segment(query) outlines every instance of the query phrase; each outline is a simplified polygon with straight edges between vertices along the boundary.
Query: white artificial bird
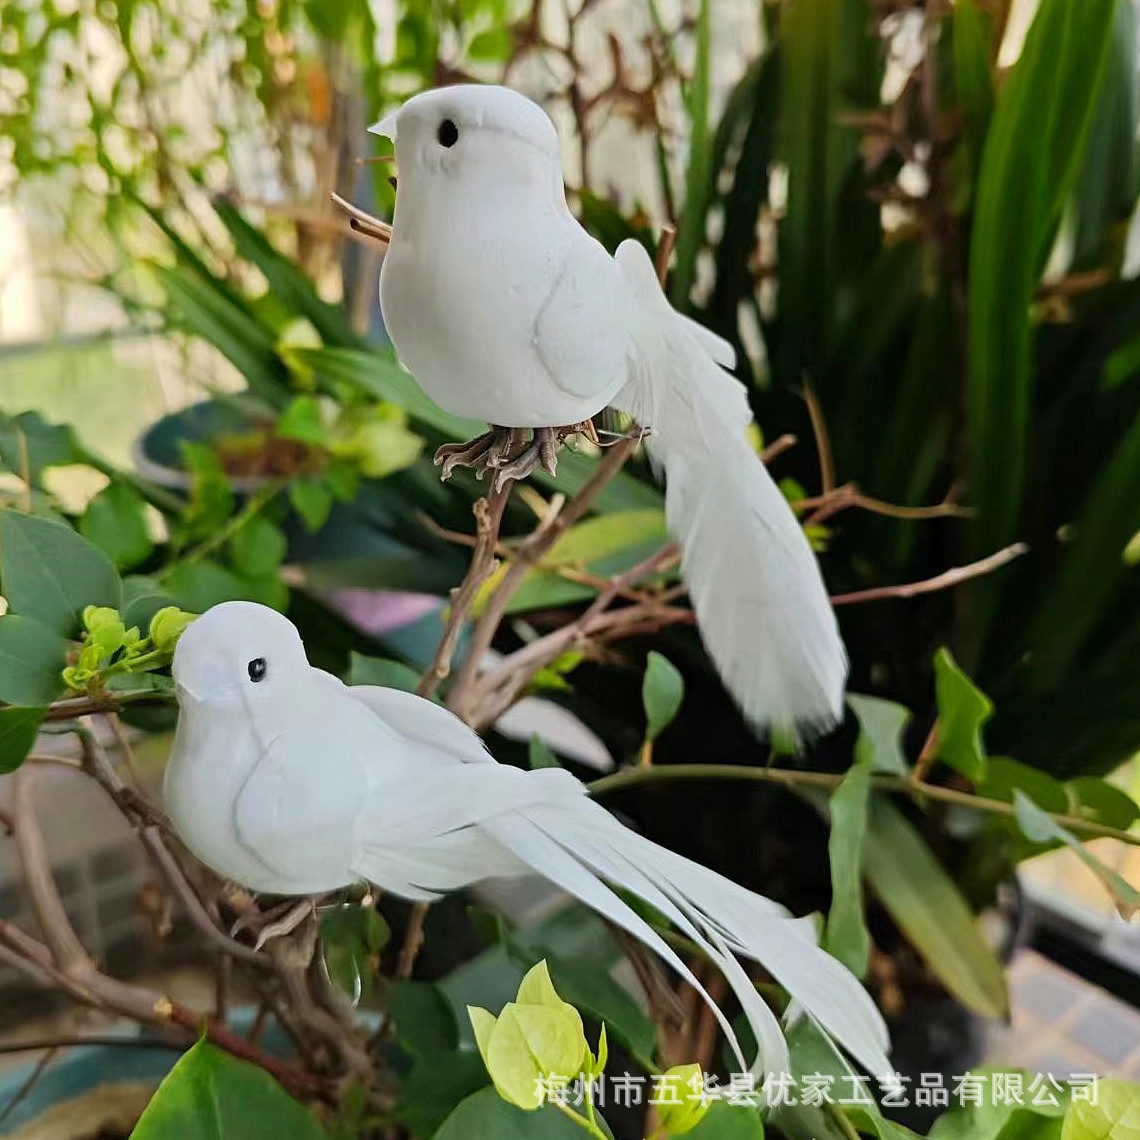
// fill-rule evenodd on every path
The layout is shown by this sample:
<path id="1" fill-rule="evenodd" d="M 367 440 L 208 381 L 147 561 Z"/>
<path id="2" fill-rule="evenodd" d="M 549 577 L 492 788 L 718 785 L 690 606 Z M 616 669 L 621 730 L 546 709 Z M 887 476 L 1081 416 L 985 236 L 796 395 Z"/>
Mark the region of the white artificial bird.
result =
<path id="1" fill-rule="evenodd" d="M 564 769 L 523 770 L 496 763 L 473 731 L 443 707 L 406 692 L 371 686 L 349 686 L 309 665 L 298 631 L 286 617 L 255 603 L 229 602 L 216 606 L 189 626 L 178 643 L 172 667 L 180 705 L 178 730 L 164 785 L 165 806 L 181 838 L 196 856 L 224 877 L 257 891 L 288 895 L 324 893 L 364 880 L 408 900 L 428 901 L 488 877 L 540 874 L 645 944 L 697 989 L 716 1015 L 740 1066 L 749 1069 L 725 1015 L 667 941 L 611 888 L 626 890 L 654 907 L 716 963 L 739 1001 L 759 1046 L 751 1071 L 788 1072 L 787 1048 L 778 1022 L 751 982 L 737 957 L 757 961 L 788 991 L 792 1001 L 877 1078 L 889 1074 L 887 1031 L 878 1010 L 856 978 L 816 944 L 811 920 L 791 918 L 779 905 L 638 835 L 589 798 L 583 785 Z"/>
<path id="2" fill-rule="evenodd" d="M 370 129 L 394 140 L 400 188 L 380 288 L 383 318 L 401 361 L 432 400 L 452 413 L 501 426 L 468 446 L 441 448 L 445 477 L 454 464 L 491 466 L 503 476 L 521 477 L 540 462 L 551 470 L 559 437 L 610 405 L 629 413 L 650 431 L 646 446 L 655 465 L 665 470 L 667 525 L 683 546 L 683 572 L 705 644 L 727 687 L 752 723 L 790 740 L 827 729 L 841 718 L 847 659 L 816 559 L 794 514 L 745 437 L 751 414 L 743 385 L 726 370 L 736 363 L 732 345 L 669 307 L 648 254 L 637 241 L 625 241 L 613 257 L 578 224 L 566 204 L 557 134 L 544 110 L 506 87 L 466 85 L 433 90 L 415 97 Z M 518 460 L 507 461 L 513 435 L 504 429 L 534 429 L 534 444 Z"/>

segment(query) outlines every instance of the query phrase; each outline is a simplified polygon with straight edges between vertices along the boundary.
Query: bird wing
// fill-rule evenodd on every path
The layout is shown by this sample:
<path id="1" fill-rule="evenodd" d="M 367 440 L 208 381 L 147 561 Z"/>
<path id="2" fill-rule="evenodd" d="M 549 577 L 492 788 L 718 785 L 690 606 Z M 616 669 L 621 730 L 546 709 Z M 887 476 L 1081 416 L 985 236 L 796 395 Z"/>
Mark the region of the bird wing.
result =
<path id="1" fill-rule="evenodd" d="M 623 309 L 629 294 L 610 254 L 574 222 L 575 231 L 565 247 L 565 254 L 555 281 L 537 316 L 533 344 L 537 356 L 557 387 L 578 398 L 597 397 L 605 403 L 623 385 L 627 364 L 627 323 Z"/>
<path id="2" fill-rule="evenodd" d="M 272 741 L 243 786 L 234 806 L 234 824 L 238 840 L 280 880 L 278 894 L 307 893 L 334 888 L 353 882 L 351 868 L 358 846 L 358 824 L 371 783 L 366 753 L 353 733 L 341 733 L 337 724 L 323 723 L 287 731 Z M 335 749 L 335 765 L 327 762 Z"/>
<path id="3" fill-rule="evenodd" d="M 410 741 L 432 750 L 432 758 L 469 763 L 494 763 L 482 740 L 462 721 L 447 709 L 415 694 L 399 690 L 374 686 L 349 686 L 346 690 L 351 697 L 365 706 L 389 727 Z"/>

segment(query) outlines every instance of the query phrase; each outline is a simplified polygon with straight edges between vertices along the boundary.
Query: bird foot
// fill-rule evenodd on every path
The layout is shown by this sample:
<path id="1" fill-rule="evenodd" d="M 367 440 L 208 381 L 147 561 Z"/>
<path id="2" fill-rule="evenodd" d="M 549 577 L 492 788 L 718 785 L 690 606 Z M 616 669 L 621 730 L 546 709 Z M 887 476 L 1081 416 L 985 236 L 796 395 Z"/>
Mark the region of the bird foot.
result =
<path id="1" fill-rule="evenodd" d="M 254 949 L 260 949 L 271 939 L 283 937 L 296 929 L 315 908 L 313 899 L 309 899 L 299 903 L 285 902 L 262 912 L 253 904 L 238 917 L 230 929 L 230 936 L 234 937 L 242 931 L 258 932 Z"/>
<path id="2" fill-rule="evenodd" d="M 474 468 L 479 474 L 486 469 L 499 467 L 506 459 L 515 446 L 516 436 L 514 429 L 492 426 L 491 430 L 468 442 L 444 445 L 438 448 L 433 459 L 434 464 L 443 468 L 441 476 L 443 481 L 449 480 L 456 467 Z"/>
<path id="3" fill-rule="evenodd" d="M 494 491 L 501 491 L 508 481 L 524 479 L 540 466 L 551 475 L 556 474 L 557 462 L 557 452 L 562 440 L 559 430 L 551 428 L 535 428 L 531 442 L 519 455 L 507 462 L 501 462 L 495 466 L 496 472 L 494 482 Z"/>
<path id="4" fill-rule="evenodd" d="M 283 937 L 291 933 L 299 927 L 307 918 L 316 913 L 316 907 L 313 899 L 308 899 L 289 910 L 279 919 L 269 923 L 260 930 L 253 949 L 260 950 L 270 940 Z"/>

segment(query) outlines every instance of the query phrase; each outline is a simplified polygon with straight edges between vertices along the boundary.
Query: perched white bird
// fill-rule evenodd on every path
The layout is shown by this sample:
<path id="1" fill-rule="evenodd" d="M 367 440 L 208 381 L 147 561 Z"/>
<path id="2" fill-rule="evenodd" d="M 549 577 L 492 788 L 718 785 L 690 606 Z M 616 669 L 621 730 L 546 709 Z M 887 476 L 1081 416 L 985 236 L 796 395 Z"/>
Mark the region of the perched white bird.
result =
<path id="1" fill-rule="evenodd" d="M 377 687 L 350 687 L 309 665 L 297 630 L 284 616 L 254 603 L 228 602 L 209 610 L 182 634 L 172 665 L 182 712 L 163 790 L 168 814 L 190 851 L 221 875 L 257 891 L 288 895 L 330 891 L 364 880 L 406 899 L 425 901 L 488 877 L 540 874 L 643 942 L 695 987 L 714 1011 L 743 1071 L 747 1065 L 726 1017 L 668 943 L 610 888 L 622 888 L 652 905 L 717 964 L 737 997 L 760 1046 L 752 1071 L 787 1072 L 788 1056 L 780 1025 L 741 967 L 738 956 L 760 963 L 789 993 L 794 1002 L 876 1077 L 889 1073 L 887 1029 L 861 983 L 816 944 L 811 920 L 790 918 L 779 905 L 635 834 L 588 797 L 581 782 L 561 768 L 526 771 L 495 763 L 476 734 L 449 712 L 413 694 Z"/>
<path id="2" fill-rule="evenodd" d="M 543 109 L 516 92 L 496 86 L 454 86 L 417 95 L 370 130 L 394 139 L 400 186 L 389 247 L 381 273 L 381 308 L 401 362 L 436 403 L 455 414 L 501 425 L 468 446 L 441 448 L 445 477 L 455 464 L 491 466 L 502 477 L 522 477 L 540 463 L 552 470 L 559 437 L 610 405 L 627 412 L 650 430 L 647 445 L 651 459 L 665 471 L 667 521 L 683 548 L 683 571 L 705 643 L 728 689 L 754 725 L 791 737 L 825 730 L 841 718 L 847 659 L 816 559 L 789 506 L 745 437 L 751 415 L 744 388 L 728 371 L 736 363 L 732 345 L 670 308 L 643 246 L 627 240 L 612 258 L 576 221 L 566 204 L 556 131 Z M 514 429 L 534 428 L 534 443 L 519 459 L 508 459 Z"/>

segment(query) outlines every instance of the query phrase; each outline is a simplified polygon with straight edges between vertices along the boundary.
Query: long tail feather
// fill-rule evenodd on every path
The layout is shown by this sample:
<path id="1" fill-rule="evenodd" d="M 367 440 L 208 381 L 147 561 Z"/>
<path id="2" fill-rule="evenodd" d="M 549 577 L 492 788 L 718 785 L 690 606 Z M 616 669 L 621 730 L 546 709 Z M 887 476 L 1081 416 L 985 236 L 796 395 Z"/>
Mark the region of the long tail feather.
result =
<path id="1" fill-rule="evenodd" d="M 793 737 L 825 730 L 841 718 L 847 659 L 816 559 L 788 504 L 744 437 L 751 416 L 743 386 L 720 367 L 727 355 L 668 306 L 646 252 L 637 242 L 621 245 L 616 258 L 638 300 L 633 377 L 615 401 L 652 430 L 647 443 L 651 458 L 665 470 L 667 522 L 682 547 L 683 571 L 705 643 L 725 683 L 753 724 Z"/>

